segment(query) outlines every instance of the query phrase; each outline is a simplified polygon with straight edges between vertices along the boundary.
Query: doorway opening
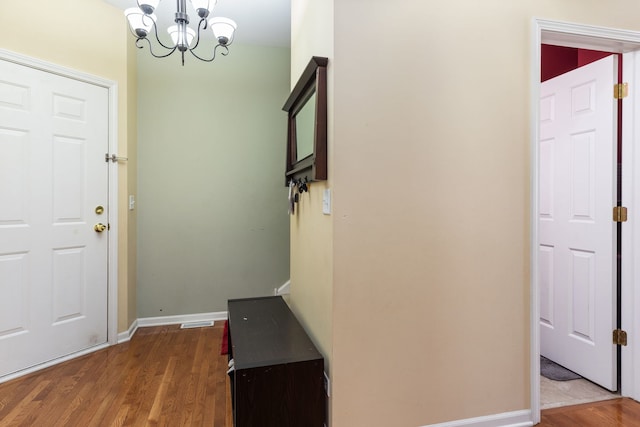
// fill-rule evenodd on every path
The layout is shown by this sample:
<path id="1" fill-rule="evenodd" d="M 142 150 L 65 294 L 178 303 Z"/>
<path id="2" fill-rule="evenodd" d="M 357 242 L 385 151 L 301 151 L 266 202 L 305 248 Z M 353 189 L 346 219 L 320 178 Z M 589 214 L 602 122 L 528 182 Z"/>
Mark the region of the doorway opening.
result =
<path id="1" fill-rule="evenodd" d="M 624 79 L 633 87 L 634 82 L 640 81 L 640 32 L 614 29 L 539 19 L 534 18 L 532 27 L 531 64 L 531 200 L 530 245 L 531 267 L 530 272 L 531 294 L 530 330 L 531 342 L 530 362 L 531 406 L 531 418 L 534 425 L 540 421 L 541 398 L 540 361 L 541 350 L 540 331 L 541 303 L 540 298 L 540 226 L 538 220 L 540 213 L 540 140 L 541 48 L 543 44 L 608 52 L 624 55 L 623 70 Z M 638 140 L 640 95 L 630 91 L 630 96 L 623 101 L 623 162 L 622 193 L 625 204 L 631 214 L 628 222 L 623 224 L 624 232 L 620 243 L 623 255 L 620 296 L 624 303 L 619 313 L 622 325 L 629 337 L 629 345 L 620 348 L 621 396 L 640 399 L 640 366 L 635 360 L 640 352 L 638 333 L 632 326 L 640 323 L 640 293 L 634 289 L 635 275 L 640 275 L 640 266 L 638 256 L 640 245 L 640 227 L 635 227 L 634 223 L 640 221 L 637 205 L 639 201 L 633 190 L 640 187 L 640 150 L 634 148 L 634 140 Z"/>
<path id="2" fill-rule="evenodd" d="M 620 228 L 611 223 L 608 213 L 612 205 L 621 203 L 621 159 L 622 100 L 616 100 L 610 93 L 615 83 L 622 83 L 622 55 L 611 52 L 548 44 L 541 44 L 540 158 L 538 174 L 540 178 L 540 256 L 541 352 L 540 393 L 542 409 L 591 402 L 619 397 L 619 357 L 606 339 L 606 333 L 619 326 L 620 300 L 619 286 Z"/>

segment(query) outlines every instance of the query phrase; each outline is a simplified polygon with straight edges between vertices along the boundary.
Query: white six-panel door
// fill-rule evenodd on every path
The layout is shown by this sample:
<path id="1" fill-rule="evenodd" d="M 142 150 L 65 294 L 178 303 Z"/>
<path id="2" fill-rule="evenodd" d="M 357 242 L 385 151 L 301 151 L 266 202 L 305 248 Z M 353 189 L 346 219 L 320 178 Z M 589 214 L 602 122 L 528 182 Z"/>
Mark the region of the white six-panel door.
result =
<path id="1" fill-rule="evenodd" d="M 0 377 L 45 362 L 105 343 L 107 339 L 107 232 L 94 232 L 95 223 L 108 223 L 108 166 L 104 159 L 108 146 L 108 89 L 9 62 L 0 59 Z M 104 206 L 104 212 L 95 211 L 98 206 Z"/>
<path id="2" fill-rule="evenodd" d="M 542 355 L 611 390 L 617 389 L 615 347 L 612 343 L 612 332 L 615 327 L 615 226 L 612 220 L 612 209 L 615 205 L 616 173 L 616 102 L 613 97 L 613 87 L 617 73 L 616 56 L 611 56 L 542 83 L 540 106 L 540 200 L 539 235 L 540 345 Z"/>

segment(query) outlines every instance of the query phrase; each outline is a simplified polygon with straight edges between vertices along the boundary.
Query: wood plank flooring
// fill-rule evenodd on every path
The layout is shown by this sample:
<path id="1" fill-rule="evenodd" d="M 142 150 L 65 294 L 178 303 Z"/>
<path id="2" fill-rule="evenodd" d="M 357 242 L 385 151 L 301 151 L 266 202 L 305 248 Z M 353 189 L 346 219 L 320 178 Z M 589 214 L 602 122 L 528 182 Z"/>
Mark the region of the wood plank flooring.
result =
<path id="1" fill-rule="evenodd" d="M 179 325 L 143 328 L 139 328 L 130 342 L 110 347 L 0 385 L 0 427 L 24 426 L 34 427 L 81 426 L 197 426 L 232 427 L 232 420 L 227 371 L 227 356 L 219 355 L 224 322 L 217 322 L 213 327 L 186 329 L 179 329 Z"/>
<path id="2" fill-rule="evenodd" d="M 55 366 L 0 385 L 0 427 L 125 426 L 200 426 L 233 427 L 227 371 L 227 357 L 219 355 L 224 322 L 217 322 L 213 327 L 186 329 L 182 330 L 175 326 L 140 328 L 130 342 L 114 346 Z M 588 404 L 543 410 L 540 427 L 640 427 L 640 404 L 630 399 L 616 399 Z"/>
<path id="3" fill-rule="evenodd" d="M 541 422 L 537 427 L 636 427 L 640 426 L 640 403 L 627 398 L 616 399 L 571 406 L 543 410 L 541 416 Z"/>

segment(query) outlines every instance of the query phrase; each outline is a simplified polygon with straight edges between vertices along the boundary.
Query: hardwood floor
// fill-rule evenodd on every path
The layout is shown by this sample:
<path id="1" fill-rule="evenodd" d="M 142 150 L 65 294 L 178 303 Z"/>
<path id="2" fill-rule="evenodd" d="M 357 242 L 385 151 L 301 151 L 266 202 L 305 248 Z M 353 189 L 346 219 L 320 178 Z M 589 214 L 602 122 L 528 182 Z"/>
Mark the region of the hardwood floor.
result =
<path id="1" fill-rule="evenodd" d="M 140 328 L 130 342 L 114 346 L 0 385 L 0 427 L 125 426 L 200 426 L 233 427 L 227 371 L 227 357 L 219 355 L 224 322 L 217 322 L 213 327 L 180 330 L 178 325 L 157 327 Z M 640 427 L 640 403 L 627 399 L 616 399 L 588 404 L 543 410 L 540 427 Z"/>
<path id="2" fill-rule="evenodd" d="M 537 427 L 633 427 L 640 426 L 640 403 L 627 398 L 616 399 L 571 406 L 542 410 L 541 423 Z"/>
<path id="3" fill-rule="evenodd" d="M 130 342 L 114 346 L 0 385 L 0 426 L 50 427 L 65 426 L 197 426 L 232 427 L 232 420 L 227 371 L 227 356 L 219 355 L 224 322 L 217 322 L 213 327 L 186 329 L 179 329 L 179 325 L 143 328 L 139 328 Z"/>

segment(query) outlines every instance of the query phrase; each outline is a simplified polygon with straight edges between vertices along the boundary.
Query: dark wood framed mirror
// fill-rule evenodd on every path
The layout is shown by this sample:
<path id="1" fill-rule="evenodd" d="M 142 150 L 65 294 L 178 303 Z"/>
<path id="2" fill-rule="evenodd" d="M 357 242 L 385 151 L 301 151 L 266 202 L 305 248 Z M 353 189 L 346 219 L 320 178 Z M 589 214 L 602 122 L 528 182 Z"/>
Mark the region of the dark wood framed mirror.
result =
<path id="1" fill-rule="evenodd" d="M 291 181 L 305 180 L 309 181 L 326 180 L 327 174 L 327 58 L 314 56 L 306 67 L 283 107 L 288 114 L 288 124 L 286 158 L 285 186 Z"/>

